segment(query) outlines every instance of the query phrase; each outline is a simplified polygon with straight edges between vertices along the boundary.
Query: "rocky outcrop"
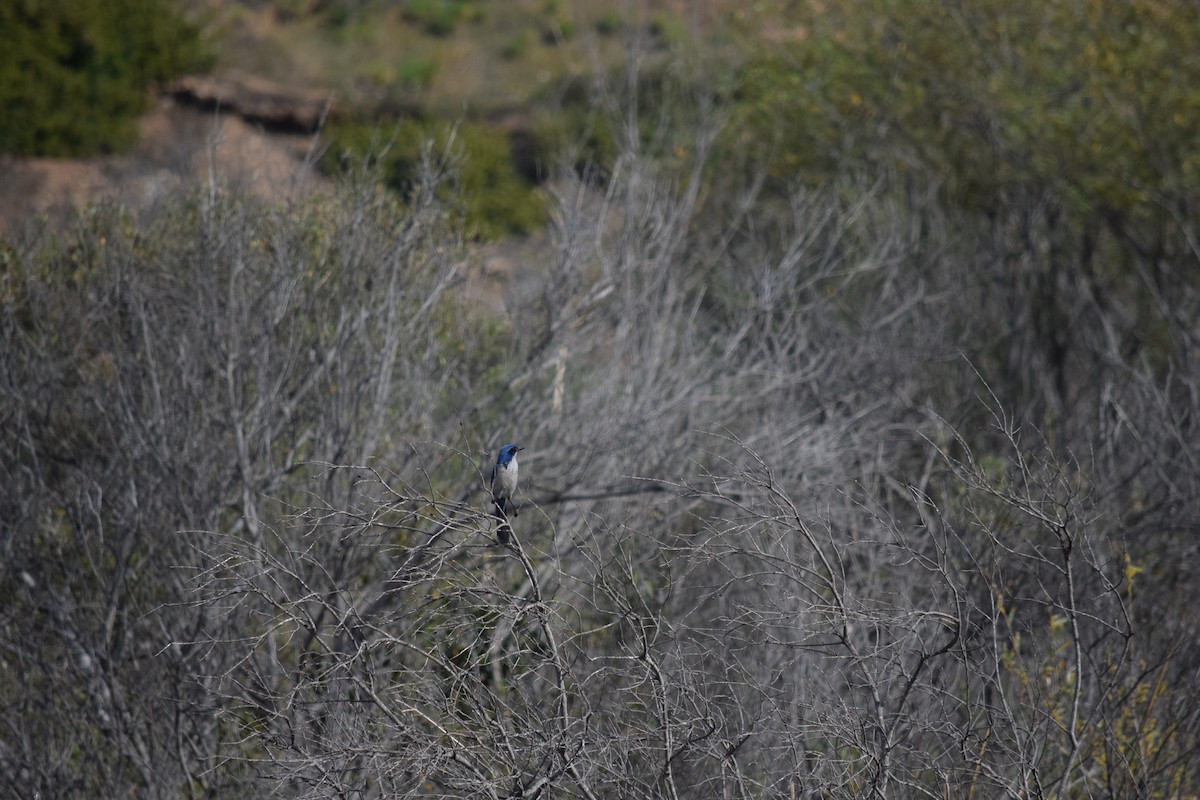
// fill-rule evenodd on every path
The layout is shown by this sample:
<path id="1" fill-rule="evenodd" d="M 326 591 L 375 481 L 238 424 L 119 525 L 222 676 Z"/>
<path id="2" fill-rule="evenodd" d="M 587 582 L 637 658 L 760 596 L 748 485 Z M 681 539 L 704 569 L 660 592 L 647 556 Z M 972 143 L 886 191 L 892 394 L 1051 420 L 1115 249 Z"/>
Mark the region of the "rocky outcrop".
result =
<path id="1" fill-rule="evenodd" d="M 271 129 L 290 132 L 311 132 L 316 130 L 329 115 L 332 109 L 332 92 L 317 90 L 300 90 L 264 79 L 238 73 L 228 73 L 223 75 L 189 75 L 176 80 L 166 87 L 166 91 L 179 102 L 204 108 L 219 108 Z"/>

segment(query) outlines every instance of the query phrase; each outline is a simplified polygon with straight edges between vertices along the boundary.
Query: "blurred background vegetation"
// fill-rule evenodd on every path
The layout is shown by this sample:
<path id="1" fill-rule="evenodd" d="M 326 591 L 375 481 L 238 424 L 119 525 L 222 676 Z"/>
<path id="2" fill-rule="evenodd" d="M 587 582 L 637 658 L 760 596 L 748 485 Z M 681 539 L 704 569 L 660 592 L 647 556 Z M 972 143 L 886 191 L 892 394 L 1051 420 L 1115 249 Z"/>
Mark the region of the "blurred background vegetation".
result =
<path id="1" fill-rule="evenodd" d="M 489 235 L 530 231 L 546 219 L 534 185 L 565 157 L 607 169 L 613 138 L 585 87 L 622 64 L 630 37 L 641 39 L 644 104 L 649 111 L 669 101 L 680 81 L 707 81 L 730 120 L 723 146 L 735 160 L 755 152 L 771 179 L 786 184 L 821 181 L 845 169 L 894 172 L 934 183 L 952 207 L 994 217 L 1010 207 L 1049 203 L 1057 225 L 1074 233 L 1074 253 L 1173 250 L 1189 244 L 1169 240 L 1168 218 L 1195 214 L 1193 187 L 1200 181 L 1197 10 L 1184 2 L 958 3 L 705 3 L 685 8 L 648 1 L 622 14 L 608 4 L 538 0 L 501 4 L 479 0 L 215 2 L 186 7 L 163 0 L 64 3 L 18 0 L 0 9 L 0 33 L 9 44 L 0 58 L 0 152 L 16 155 L 84 155 L 128 148 L 153 88 L 184 72 L 238 70 L 297 87 L 326 87 L 335 93 L 339 122 L 328 127 L 328 167 L 335 172 L 346 155 L 387 147 L 385 179 L 401 191 L 423 138 L 443 139 L 448 125 L 469 122 L 456 144 L 466 153 L 465 202 L 472 220 Z M 714 62 L 704 75 L 681 76 L 678 55 L 690 51 Z"/>
<path id="2" fill-rule="evenodd" d="M 136 0 L 61 2 L 34 0 L 15 0 L 0 7 L 0 36 L 6 45 L 0 59 L 0 106 L 6 110 L 0 123 L 0 153 L 21 156 L 82 156 L 127 148 L 135 137 L 137 117 L 150 106 L 150 87 L 187 71 L 203 70 L 214 63 L 199 26 L 183 17 L 178 6 L 168 0 Z"/>

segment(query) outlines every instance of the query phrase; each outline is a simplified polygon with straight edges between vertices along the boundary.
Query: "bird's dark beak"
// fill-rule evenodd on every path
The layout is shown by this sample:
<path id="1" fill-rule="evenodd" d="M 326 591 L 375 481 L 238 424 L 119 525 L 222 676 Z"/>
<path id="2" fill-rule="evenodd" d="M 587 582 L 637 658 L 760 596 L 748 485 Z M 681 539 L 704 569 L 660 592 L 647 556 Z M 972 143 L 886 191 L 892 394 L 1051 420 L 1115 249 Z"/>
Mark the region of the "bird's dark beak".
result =
<path id="1" fill-rule="evenodd" d="M 519 446 L 515 448 L 518 451 L 526 449 L 522 446 Z"/>

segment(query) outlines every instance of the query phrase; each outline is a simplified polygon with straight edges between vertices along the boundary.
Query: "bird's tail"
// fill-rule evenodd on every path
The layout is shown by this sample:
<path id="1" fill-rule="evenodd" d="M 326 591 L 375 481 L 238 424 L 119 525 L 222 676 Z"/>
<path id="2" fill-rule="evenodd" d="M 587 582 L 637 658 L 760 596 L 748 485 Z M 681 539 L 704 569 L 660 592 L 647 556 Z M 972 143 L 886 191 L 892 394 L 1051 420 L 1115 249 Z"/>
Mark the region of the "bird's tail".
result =
<path id="1" fill-rule="evenodd" d="M 508 544 L 511 538 L 511 528 L 508 521 L 508 517 L 505 508 L 505 500 L 501 498 L 495 500 L 496 515 L 500 521 L 497 531 L 497 541 L 501 544 Z"/>

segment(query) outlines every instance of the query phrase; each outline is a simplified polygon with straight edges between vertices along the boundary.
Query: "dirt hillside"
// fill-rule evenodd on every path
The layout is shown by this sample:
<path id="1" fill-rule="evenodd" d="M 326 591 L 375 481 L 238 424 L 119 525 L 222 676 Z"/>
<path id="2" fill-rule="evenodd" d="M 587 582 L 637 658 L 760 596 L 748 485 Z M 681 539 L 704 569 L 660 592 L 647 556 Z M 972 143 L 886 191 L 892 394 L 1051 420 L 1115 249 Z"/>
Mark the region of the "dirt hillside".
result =
<path id="1" fill-rule="evenodd" d="M 161 92 L 153 109 L 140 121 L 138 143 L 127 153 L 83 159 L 0 159 L 0 233 L 12 233 L 23 226 L 45 220 L 54 225 L 65 221 L 92 202 L 111 199 L 137 208 L 153 203 L 178 184 L 197 178 L 226 185 L 241 185 L 259 196 L 275 198 L 295 196 L 299 192 L 328 187 L 328 180 L 314 168 L 321 147 L 319 136 L 271 126 L 227 101 L 223 106 L 176 90 Z"/>

